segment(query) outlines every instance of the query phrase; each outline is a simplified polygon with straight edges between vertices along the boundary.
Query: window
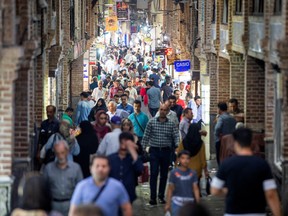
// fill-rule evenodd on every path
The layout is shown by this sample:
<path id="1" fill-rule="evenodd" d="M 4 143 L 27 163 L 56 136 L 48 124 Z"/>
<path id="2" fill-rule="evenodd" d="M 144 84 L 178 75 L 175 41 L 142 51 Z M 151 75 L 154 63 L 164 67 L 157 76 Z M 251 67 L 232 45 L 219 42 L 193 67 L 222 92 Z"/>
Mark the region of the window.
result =
<path id="1" fill-rule="evenodd" d="M 256 15 L 263 15 L 264 9 L 264 0 L 253 0 L 253 14 Z"/>
<path id="2" fill-rule="evenodd" d="M 72 40 L 73 41 L 75 37 L 74 33 L 75 31 L 75 22 L 74 7 L 74 0 L 70 0 L 70 40 Z"/>
<path id="3" fill-rule="evenodd" d="M 223 7 L 222 22 L 224 24 L 228 24 L 228 0 L 223 0 Z"/>
<path id="4" fill-rule="evenodd" d="M 236 0 L 236 5 L 234 6 L 236 6 L 235 10 L 235 14 L 238 15 L 242 15 L 242 0 Z"/>
<path id="5" fill-rule="evenodd" d="M 215 23 L 216 19 L 216 4 L 215 0 L 213 2 L 213 6 L 212 11 L 213 9 L 212 14 L 212 23 Z"/>
<path id="6" fill-rule="evenodd" d="M 281 15 L 282 9 L 282 0 L 275 0 L 274 10 L 274 14 L 279 15 Z"/>

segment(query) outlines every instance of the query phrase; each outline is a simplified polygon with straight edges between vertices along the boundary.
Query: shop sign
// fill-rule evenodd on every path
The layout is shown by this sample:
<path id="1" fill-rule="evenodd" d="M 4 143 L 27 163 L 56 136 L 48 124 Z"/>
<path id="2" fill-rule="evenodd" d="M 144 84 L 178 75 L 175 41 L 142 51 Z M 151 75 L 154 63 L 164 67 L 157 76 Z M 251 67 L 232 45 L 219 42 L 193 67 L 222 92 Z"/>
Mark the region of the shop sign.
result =
<path id="1" fill-rule="evenodd" d="M 180 72 L 189 71 L 191 69 L 191 65 L 190 60 L 184 60 L 180 61 L 176 61 L 175 60 L 174 65 L 176 72 Z"/>
<path id="2" fill-rule="evenodd" d="M 106 31 L 110 31 L 114 32 L 118 30 L 118 21 L 116 16 L 110 16 L 112 17 L 107 17 L 105 20 L 105 27 Z"/>
<path id="3" fill-rule="evenodd" d="M 128 4 L 127 4 L 123 2 L 118 2 L 116 6 L 117 14 L 118 21 L 119 20 L 128 20 L 129 18 L 129 8 Z"/>

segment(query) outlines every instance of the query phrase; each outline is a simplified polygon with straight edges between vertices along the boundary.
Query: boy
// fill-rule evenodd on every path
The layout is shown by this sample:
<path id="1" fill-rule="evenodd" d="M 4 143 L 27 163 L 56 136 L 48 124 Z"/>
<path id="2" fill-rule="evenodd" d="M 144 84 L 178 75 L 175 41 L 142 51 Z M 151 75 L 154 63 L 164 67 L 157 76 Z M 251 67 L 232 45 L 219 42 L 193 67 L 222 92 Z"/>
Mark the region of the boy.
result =
<path id="1" fill-rule="evenodd" d="M 182 150 L 178 155 L 178 159 L 180 163 L 180 166 L 172 170 L 170 174 L 169 183 L 167 194 L 167 203 L 165 207 L 165 211 L 171 210 L 171 215 L 174 216 L 178 215 L 179 210 L 185 203 L 190 202 L 199 202 L 200 198 L 200 194 L 198 184 L 198 178 L 196 172 L 188 168 L 189 163 L 190 159 L 190 154 L 187 150 Z"/>

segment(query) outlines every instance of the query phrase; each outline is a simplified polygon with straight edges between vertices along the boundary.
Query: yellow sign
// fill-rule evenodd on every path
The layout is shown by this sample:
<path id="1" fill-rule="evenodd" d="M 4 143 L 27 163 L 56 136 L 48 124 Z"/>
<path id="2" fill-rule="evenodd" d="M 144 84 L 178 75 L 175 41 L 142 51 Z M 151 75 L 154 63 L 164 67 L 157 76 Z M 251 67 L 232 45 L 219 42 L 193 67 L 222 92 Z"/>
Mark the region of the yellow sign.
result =
<path id="1" fill-rule="evenodd" d="M 105 20 L 105 27 L 106 31 L 110 31 L 114 32 L 118 30 L 118 23 L 117 16 L 110 16 L 112 17 L 107 17 Z"/>

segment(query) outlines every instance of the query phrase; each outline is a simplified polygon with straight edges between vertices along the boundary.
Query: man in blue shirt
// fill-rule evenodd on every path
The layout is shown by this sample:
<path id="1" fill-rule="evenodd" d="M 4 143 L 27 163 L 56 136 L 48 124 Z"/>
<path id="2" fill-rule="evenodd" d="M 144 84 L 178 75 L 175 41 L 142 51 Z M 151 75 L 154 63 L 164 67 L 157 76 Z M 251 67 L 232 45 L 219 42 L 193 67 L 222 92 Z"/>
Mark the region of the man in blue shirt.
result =
<path id="1" fill-rule="evenodd" d="M 129 115 L 129 117 L 128 117 L 131 121 L 133 125 L 135 134 L 136 134 L 139 140 L 142 140 L 146 126 L 149 120 L 148 116 L 143 112 L 141 110 L 141 101 L 137 100 L 135 100 L 134 103 L 134 113 Z"/>
<path id="2" fill-rule="evenodd" d="M 155 87 L 152 81 L 149 81 L 147 86 L 149 89 L 147 91 L 148 99 L 148 104 L 149 112 L 150 112 L 152 117 L 154 117 L 159 109 L 161 100 L 161 94 L 160 89 Z"/>
<path id="3" fill-rule="evenodd" d="M 126 94 L 122 94 L 121 97 L 121 105 L 120 103 L 117 107 L 117 109 L 121 109 L 124 110 L 130 114 L 134 112 L 133 107 L 131 104 L 127 103 L 128 99 L 128 96 Z"/>
<path id="4" fill-rule="evenodd" d="M 81 101 L 78 102 L 76 112 L 76 122 L 75 120 L 76 125 L 79 125 L 82 121 L 87 120 L 91 110 L 91 107 L 88 101 L 89 94 L 87 92 L 83 92 L 79 95 L 81 96 Z"/>
<path id="5" fill-rule="evenodd" d="M 154 73 L 149 76 L 150 81 L 151 80 L 153 80 L 153 84 L 156 88 L 160 88 L 159 83 L 160 78 L 157 74 L 157 68 L 153 68 L 152 70 L 153 72 Z"/>
<path id="6" fill-rule="evenodd" d="M 110 173 L 110 177 L 114 178 L 122 182 L 124 186 L 128 193 L 131 204 L 136 198 L 136 194 L 135 190 L 136 186 L 136 182 L 135 180 L 142 172 L 144 168 L 142 162 L 139 158 L 135 147 L 136 145 L 134 141 L 134 137 L 132 133 L 128 132 L 122 132 L 119 137 L 120 147 L 118 152 L 111 155 L 109 157 L 110 164 L 111 168 Z"/>
<path id="7" fill-rule="evenodd" d="M 104 213 L 105 216 L 117 216 L 120 207 L 124 216 L 132 216 L 132 207 L 130 202 L 129 197 L 124 187 L 121 182 L 108 176 L 110 171 L 109 161 L 107 157 L 103 156 L 99 156 L 94 155 L 91 160 L 91 176 L 83 180 L 78 183 L 72 197 L 70 209 L 69 216 L 73 216 L 77 207 L 82 204 L 88 204 L 95 203 L 95 205 L 99 206 Z"/>

